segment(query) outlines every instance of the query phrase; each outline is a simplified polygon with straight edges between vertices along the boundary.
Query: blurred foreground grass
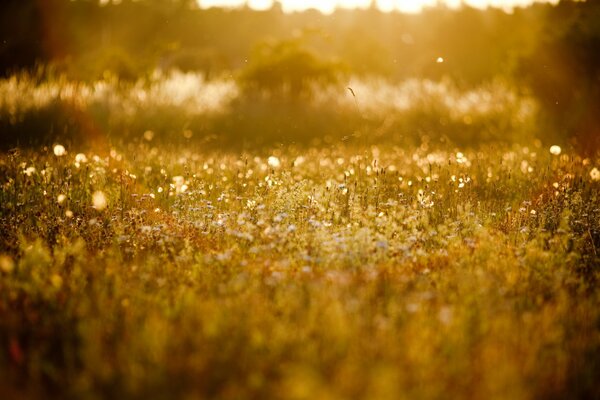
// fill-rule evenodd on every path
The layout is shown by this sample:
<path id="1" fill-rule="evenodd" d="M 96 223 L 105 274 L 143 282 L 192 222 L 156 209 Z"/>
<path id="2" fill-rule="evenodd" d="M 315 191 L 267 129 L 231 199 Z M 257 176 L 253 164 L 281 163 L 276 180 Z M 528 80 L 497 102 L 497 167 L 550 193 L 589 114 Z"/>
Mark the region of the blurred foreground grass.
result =
<path id="1" fill-rule="evenodd" d="M 534 142 L 524 145 L 482 145 L 478 149 L 342 145 L 331 148 L 280 148 L 251 152 L 172 150 L 147 142 L 104 153 L 78 152 L 77 148 L 56 146 L 40 151 L 15 150 L 0 157 L 0 398 L 288 398 L 292 399 L 405 398 L 592 398 L 600 396 L 600 295 L 597 287 L 600 238 L 600 158 L 583 158 L 574 153 Z"/>

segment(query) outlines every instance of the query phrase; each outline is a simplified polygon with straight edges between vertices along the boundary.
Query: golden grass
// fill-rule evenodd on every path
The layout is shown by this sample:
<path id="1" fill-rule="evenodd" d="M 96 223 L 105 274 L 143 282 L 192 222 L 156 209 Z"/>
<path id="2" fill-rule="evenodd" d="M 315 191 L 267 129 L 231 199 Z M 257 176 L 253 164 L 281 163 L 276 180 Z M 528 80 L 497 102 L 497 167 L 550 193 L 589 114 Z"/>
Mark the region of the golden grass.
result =
<path id="1" fill-rule="evenodd" d="M 284 398 L 297 399 L 506 398 L 591 397 L 599 395 L 600 313 L 597 285 L 600 210 L 598 206 L 598 159 L 586 159 L 562 150 L 557 156 L 539 144 L 485 147 L 478 150 L 386 147 L 288 148 L 254 154 L 181 150 L 169 151 L 146 144 L 109 154 L 77 153 L 71 148 L 33 152 L 23 150 L 1 156 L 0 223 L 0 394 L 5 398 L 57 397 L 98 398 Z"/>

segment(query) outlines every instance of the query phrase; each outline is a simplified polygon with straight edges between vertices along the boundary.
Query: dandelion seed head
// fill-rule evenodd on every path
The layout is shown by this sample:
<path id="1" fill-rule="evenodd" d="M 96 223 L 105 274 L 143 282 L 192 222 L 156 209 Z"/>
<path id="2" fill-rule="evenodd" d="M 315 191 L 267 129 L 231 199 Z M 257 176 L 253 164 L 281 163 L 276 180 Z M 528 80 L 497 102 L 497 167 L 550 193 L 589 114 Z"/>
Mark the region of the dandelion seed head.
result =
<path id="1" fill-rule="evenodd" d="M 597 181 L 600 180 L 600 170 L 597 170 L 599 169 L 595 167 L 589 172 L 590 176 L 593 181 Z"/>
<path id="2" fill-rule="evenodd" d="M 551 154 L 556 155 L 560 155 L 562 151 L 561 147 L 557 145 L 552 145 L 549 150 Z"/>
<path id="3" fill-rule="evenodd" d="M 65 147 L 59 144 L 56 144 L 53 148 L 53 152 L 55 156 L 60 157 L 65 155 L 66 153 L 66 151 Z"/>
<path id="4" fill-rule="evenodd" d="M 75 157 L 75 162 L 78 163 L 84 163 L 88 162 L 88 160 L 85 154 L 81 153 L 78 153 Z"/>
<path id="5" fill-rule="evenodd" d="M 104 210 L 107 206 L 107 202 L 106 195 L 101 191 L 97 191 L 93 193 L 92 198 L 92 202 L 93 208 L 94 208 L 99 211 L 100 211 Z"/>
<path id="6" fill-rule="evenodd" d="M 280 167 L 281 163 L 278 157 L 274 156 L 270 156 L 267 161 L 268 165 L 273 168 L 276 168 Z"/>
<path id="7" fill-rule="evenodd" d="M 23 173 L 28 176 L 32 176 L 36 171 L 35 167 L 31 166 L 23 170 Z"/>

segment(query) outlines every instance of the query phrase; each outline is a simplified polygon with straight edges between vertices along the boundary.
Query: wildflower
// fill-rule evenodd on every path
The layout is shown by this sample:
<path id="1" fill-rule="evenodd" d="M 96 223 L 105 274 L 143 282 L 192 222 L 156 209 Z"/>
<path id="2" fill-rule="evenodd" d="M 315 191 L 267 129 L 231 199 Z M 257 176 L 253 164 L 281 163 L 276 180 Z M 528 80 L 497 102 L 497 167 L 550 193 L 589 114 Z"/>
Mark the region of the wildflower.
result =
<path id="1" fill-rule="evenodd" d="M 15 266 L 15 264 L 13 260 L 10 256 L 6 255 L 0 255 L 0 271 L 7 273 L 8 273 L 12 272 Z"/>
<path id="2" fill-rule="evenodd" d="M 556 155 L 560 155 L 562 151 L 561 147 L 557 145 L 552 145 L 549 150 L 551 154 Z"/>
<path id="3" fill-rule="evenodd" d="M 66 196 L 63 194 L 59 194 L 57 197 L 57 202 L 58 204 L 62 204 L 66 199 Z"/>
<path id="4" fill-rule="evenodd" d="M 84 163 L 88 162 L 88 160 L 85 154 L 81 153 L 78 153 L 75 157 L 75 162 L 78 163 Z"/>
<path id="5" fill-rule="evenodd" d="M 31 166 L 22 171 L 25 175 L 30 176 L 36 171 L 35 167 Z"/>
<path id="6" fill-rule="evenodd" d="M 66 154 L 66 150 L 65 147 L 59 144 L 58 144 L 54 146 L 53 151 L 55 155 L 55 156 L 60 157 L 65 155 Z"/>
<path id="7" fill-rule="evenodd" d="M 173 182 L 172 187 L 176 189 L 176 193 L 184 193 L 188 189 L 188 185 L 186 184 L 184 179 L 183 176 L 174 176 L 172 179 Z"/>
<path id="8" fill-rule="evenodd" d="M 73 216 L 73 212 L 70 210 L 66 210 L 65 212 L 65 216 L 68 218 L 72 218 Z"/>
<path id="9" fill-rule="evenodd" d="M 57 274 L 53 274 L 50 279 L 52 286 L 53 286 L 58 289 L 62 286 L 63 282 L 63 281 L 62 277 Z"/>
<path id="10" fill-rule="evenodd" d="M 597 181 L 600 180 L 600 170 L 597 169 L 599 168 L 594 167 L 590 172 L 590 176 L 593 181 Z"/>
<path id="11" fill-rule="evenodd" d="M 143 136 L 146 141 L 152 141 L 153 137 L 154 139 L 155 133 L 153 131 L 149 130 L 148 130 L 144 132 Z"/>
<path id="12" fill-rule="evenodd" d="M 93 208 L 94 208 L 99 211 L 100 211 L 104 210 L 107 206 L 107 200 L 105 194 L 101 191 L 97 191 L 93 193 L 92 200 Z"/>
<path id="13" fill-rule="evenodd" d="M 278 168 L 280 165 L 281 164 L 279 158 L 275 156 L 270 156 L 267 161 L 268 165 L 274 168 Z"/>
<path id="14" fill-rule="evenodd" d="M 439 310 L 438 314 L 438 318 L 442 324 L 443 323 L 445 325 L 449 325 L 452 321 L 453 314 L 452 309 L 448 306 L 444 306 Z"/>

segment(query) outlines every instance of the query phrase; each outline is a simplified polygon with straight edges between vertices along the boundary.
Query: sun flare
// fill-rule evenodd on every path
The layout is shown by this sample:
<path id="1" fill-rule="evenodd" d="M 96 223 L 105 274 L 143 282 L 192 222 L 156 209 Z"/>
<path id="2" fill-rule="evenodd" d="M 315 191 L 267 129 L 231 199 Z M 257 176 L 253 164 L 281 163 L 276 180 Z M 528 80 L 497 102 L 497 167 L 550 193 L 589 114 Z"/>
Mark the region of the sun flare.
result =
<path id="1" fill-rule="evenodd" d="M 337 8 L 344 8 L 348 9 L 359 8 L 367 8 L 374 4 L 381 10 L 385 12 L 398 11 L 410 13 L 422 12 L 423 8 L 436 6 L 437 4 L 442 3 L 452 8 L 456 8 L 463 4 L 477 8 L 485 8 L 489 6 L 510 10 L 515 7 L 525 6 L 537 1 L 557 3 L 557 0 L 444 0 L 440 1 L 436 0 L 282 0 L 280 2 L 284 11 L 287 12 L 299 11 L 309 9 L 316 9 L 324 13 L 331 13 Z M 246 4 L 253 9 L 261 10 L 268 9 L 274 4 L 274 0 L 198 0 L 199 5 L 203 8 L 218 7 L 239 7 Z"/>

